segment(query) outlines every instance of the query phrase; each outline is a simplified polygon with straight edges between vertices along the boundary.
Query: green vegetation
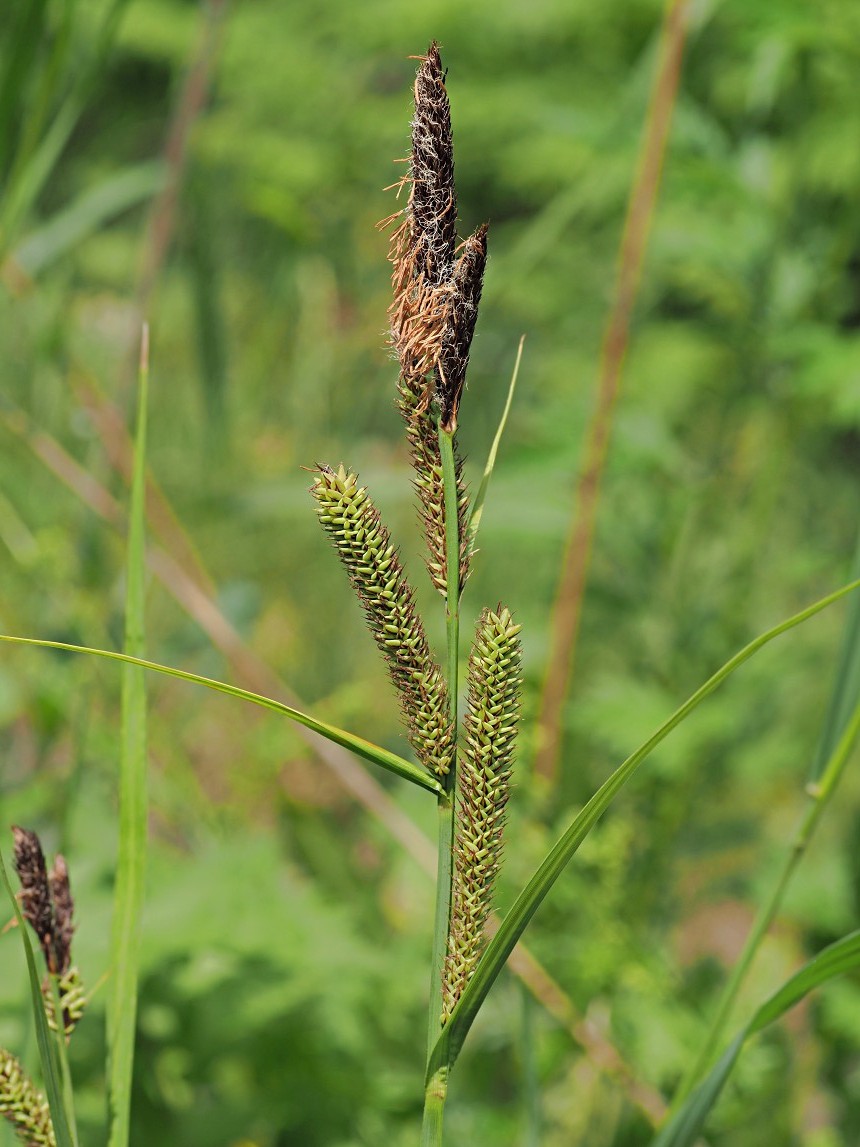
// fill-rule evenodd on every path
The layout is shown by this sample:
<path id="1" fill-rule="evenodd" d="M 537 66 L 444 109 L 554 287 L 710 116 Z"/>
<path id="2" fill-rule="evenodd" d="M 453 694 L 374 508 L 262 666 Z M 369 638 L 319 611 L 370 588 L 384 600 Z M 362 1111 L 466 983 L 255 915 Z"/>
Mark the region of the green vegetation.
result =
<path id="1" fill-rule="evenodd" d="M 671 71 L 655 0 L 454 6 L 192 5 L 175 0 L 41 0 L 15 7 L 0 36 L 0 632 L 141 655 L 145 598 L 145 658 L 181 672 L 146 676 L 146 730 L 139 668 L 6 643 L 0 656 L 1 823 L 28 825 L 69 859 L 78 925 L 74 955 L 92 999 L 69 1047 L 75 1114 L 57 1141 L 122 1142 L 133 978 L 101 981 L 119 950 L 139 966 L 129 1142 L 171 1146 L 416 1144 L 421 1120 L 437 823 L 449 782 L 413 763 L 384 665 L 315 519 L 304 468 L 343 462 L 360 474 L 399 548 L 430 649 L 448 682 L 467 679 L 466 648 L 482 605 L 504 602 L 522 629 L 523 713 L 495 908 L 507 917 L 429 1052 L 433 1069 L 456 1062 L 445 1110 L 445 1142 L 644 1147 L 675 1096 L 659 1145 L 694 1142 L 701 1117 L 714 1147 L 849 1147 L 860 1132 L 857 822 L 856 750 L 860 613 L 855 594 L 770 643 L 851 577 L 860 517 L 860 135 L 855 97 L 860 11 L 848 0 L 809 7 L 752 0 L 690 6 L 677 93 L 654 82 Z M 390 270 L 377 221 L 403 205 L 381 189 L 402 177 L 414 60 L 435 37 L 449 66 L 461 234 L 489 219 L 489 263 L 457 435 L 481 531 L 461 610 L 446 613 L 439 592 L 464 575 L 450 522 L 467 526 L 450 436 L 439 438 L 447 495 L 429 581 L 410 489 L 410 452 L 396 406 L 398 369 L 384 349 Z M 660 89 L 673 115 L 617 394 L 596 506 L 596 527 L 555 764 L 538 769 L 544 671 L 563 619 L 554 595 L 607 352 L 607 318 L 633 256 L 616 268 L 628 199 L 641 206 Z M 11 934 L 0 947 L 0 1040 L 38 1080 L 41 1051 L 53 1109 L 69 1104 L 46 1024 L 33 1033 L 28 966 Z M 133 447 L 138 345 L 144 318 L 153 337 L 146 453 Z M 488 490 L 481 483 L 522 334 L 527 335 L 516 394 Z M 274 702 L 268 712 L 177 679 L 184 674 Z M 143 745 L 149 768 L 148 852 L 143 880 Z M 525 923 L 529 952 L 494 980 Z M 111 939 L 115 895 L 131 915 Z M 773 1023 L 814 986 L 810 1004 Z M 142 570 L 144 484 L 148 571 Z"/>

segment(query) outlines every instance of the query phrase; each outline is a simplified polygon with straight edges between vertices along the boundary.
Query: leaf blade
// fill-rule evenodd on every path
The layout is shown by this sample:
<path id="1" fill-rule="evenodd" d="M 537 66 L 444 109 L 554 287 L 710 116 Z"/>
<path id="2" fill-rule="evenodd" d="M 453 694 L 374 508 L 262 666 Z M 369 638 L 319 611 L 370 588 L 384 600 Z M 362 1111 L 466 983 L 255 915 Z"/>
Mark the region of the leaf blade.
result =
<path id="1" fill-rule="evenodd" d="M 765 645 L 859 587 L 860 580 L 856 580 L 819 600 L 760 635 L 737 653 L 688 698 L 653 735 L 625 760 L 591 798 L 550 852 L 516 900 L 486 949 L 438 1041 L 428 1064 L 428 1077 L 443 1064 L 453 1065 L 475 1016 L 517 942 L 534 914 L 580 845 L 619 791 L 649 754 L 708 696 L 731 674 Z"/>
<path id="2" fill-rule="evenodd" d="M 470 547 L 474 545 L 480 524 L 489 483 L 494 469 L 500 443 L 506 426 L 514 395 L 526 336 L 522 335 L 520 339 L 505 404 L 487 459 L 479 488 L 474 501 L 467 528 Z"/>
<path id="3" fill-rule="evenodd" d="M 107 1010 L 108 1082 L 110 1117 L 109 1147 L 128 1147 L 131 1099 L 137 1007 L 139 954 L 146 865 L 148 804 L 146 705 L 144 671 L 139 665 L 127 664 L 123 666 L 119 812 L 119 843 L 111 940 L 111 976 Z M 124 648 L 134 657 L 143 654 L 145 643 L 145 533 L 146 435 L 148 388 L 148 327 L 144 324 L 142 335 L 134 461 L 129 524 Z"/>
<path id="4" fill-rule="evenodd" d="M 375 744 L 276 700 L 243 688 L 187 671 L 119 652 L 46 639 L 0 634 L 0 642 L 40 648 L 45 648 L 100 657 L 105 659 L 139 666 L 144 669 L 191 683 L 201 685 L 214 691 L 238 698 L 288 717 L 323 737 L 346 748 L 367 760 L 437 795 L 442 791 L 438 781 L 409 761 Z"/>
<path id="5" fill-rule="evenodd" d="M 777 1020 L 813 990 L 828 980 L 860 966 L 860 929 L 843 937 L 817 954 L 792 976 L 757 1009 L 749 1023 L 741 1030 L 703 1081 L 688 1097 L 672 1119 L 658 1134 L 652 1142 L 651 1147 L 693 1147 L 734 1066 L 747 1039 Z"/>

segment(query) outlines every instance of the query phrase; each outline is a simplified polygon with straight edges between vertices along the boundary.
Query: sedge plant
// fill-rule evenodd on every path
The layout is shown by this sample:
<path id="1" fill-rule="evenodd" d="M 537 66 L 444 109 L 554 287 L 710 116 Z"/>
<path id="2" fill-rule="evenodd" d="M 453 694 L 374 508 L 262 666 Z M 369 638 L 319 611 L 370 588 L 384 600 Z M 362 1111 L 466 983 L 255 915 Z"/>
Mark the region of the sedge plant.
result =
<path id="1" fill-rule="evenodd" d="M 459 713 L 460 602 L 474 561 L 476 536 L 498 446 L 498 433 L 476 497 L 467 491 L 456 435 L 487 259 L 488 228 L 482 225 L 464 240 L 459 240 L 450 109 L 439 47 L 433 42 L 417 66 L 411 150 L 401 188 L 407 203 L 389 219 L 393 296 L 389 314 L 391 346 L 399 368 L 395 399 L 404 424 L 431 582 L 442 600 L 446 622 L 446 656 L 436 658 L 399 550 L 365 486 L 346 464 L 315 466 L 311 491 L 319 520 L 343 566 L 392 681 L 414 761 L 267 696 L 143 658 L 143 615 L 146 353 L 142 365 L 128 566 L 125 652 L 103 650 L 34 638 L 0 635 L 1 641 L 99 656 L 124 666 L 120 837 L 108 1023 L 111 1147 L 127 1147 L 134 1118 L 130 1105 L 147 810 L 144 669 L 228 694 L 293 720 L 422 789 L 437 805 L 437 885 L 431 953 L 422 1147 L 441 1145 L 450 1076 L 474 1019 L 528 924 L 592 828 L 652 751 L 711 694 L 764 646 L 858 588 L 859 580 L 842 587 L 756 637 L 710 677 L 621 764 L 579 812 L 515 900 L 490 940 L 486 927 L 503 854 L 505 821 L 520 716 L 521 630 L 508 606 L 499 602 L 483 608 L 471 641 L 463 713 Z M 76 1142 L 62 1033 L 50 1042 L 51 1017 L 70 1015 L 79 998 L 78 978 L 63 987 L 70 970 L 63 945 L 70 935 L 71 899 L 57 864 L 50 879 L 29 834 L 15 839 L 23 893 L 15 907 L 28 960 L 48 1106 L 12 1057 L 0 1058 L 0 1082 L 23 1110 L 23 1141 L 42 1146 Z M 821 952 L 762 1005 L 705 1076 L 706 1064 L 656 1142 L 665 1147 L 693 1144 L 745 1041 L 827 979 L 860 965 L 860 935 L 852 933 Z M 36 976 L 23 916 L 35 931 L 53 979 L 47 1005 Z M 856 716 L 835 749 L 824 778 L 839 775 L 860 729 Z"/>

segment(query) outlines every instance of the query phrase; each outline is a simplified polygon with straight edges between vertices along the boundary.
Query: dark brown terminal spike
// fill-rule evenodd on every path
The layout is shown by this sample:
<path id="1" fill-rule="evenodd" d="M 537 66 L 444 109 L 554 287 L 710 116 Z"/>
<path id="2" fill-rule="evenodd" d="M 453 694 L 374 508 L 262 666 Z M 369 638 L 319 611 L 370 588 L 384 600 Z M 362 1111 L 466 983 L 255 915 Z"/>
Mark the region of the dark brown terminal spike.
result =
<path id="1" fill-rule="evenodd" d="M 54 910 L 54 929 L 53 946 L 56 962 L 56 972 L 62 976 L 68 971 L 71 965 L 71 945 L 75 929 L 73 921 L 74 904 L 71 893 L 68 869 L 65 859 L 60 853 L 56 855 L 49 877 L 49 887 Z"/>
<path id="2" fill-rule="evenodd" d="M 457 249 L 456 221 L 457 211 L 450 109 L 438 44 L 434 40 L 420 61 L 414 84 L 415 109 L 412 124 L 412 146 L 408 170 L 398 186 L 410 188 L 406 207 L 380 225 L 399 222 L 391 237 L 389 256 L 392 266 L 393 301 L 389 309 L 391 345 L 399 362 L 398 405 L 405 424 L 428 553 L 427 564 L 433 585 L 442 595 L 448 596 L 445 530 L 444 488 L 435 409 L 430 408 L 435 396 L 442 427 L 449 434 L 455 430 L 481 292 L 486 255 L 486 226 L 479 229 Z M 468 496 L 455 443 L 457 500 L 460 543 L 458 592 L 462 592 L 470 570 L 471 550 L 467 536 Z"/>
<path id="3" fill-rule="evenodd" d="M 459 406 L 464 385 L 482 290 L 487 254 L 487 225 L 481 225 L 464 243 L 452 276 L 449 318 L 443 336 L 437 371 L 437 395 L 440 405 L 442 427 L 451 434 L 456 429 Z"/>
<path id="4" fill-rule="evenodd" d="M 453 266 L 456 243 L 457 200 L 454 179 L 453 141 L 449 103 L 438 43 L 433 40 L 417 71 L 414 87 L 415 112 L 412 124 L 412 142 L 410 210 L 413 223 L 413 258 L 416 274 L 424 276 L 429 283 L 437 287 L 449 279 Z"/>
<path id="5" fill-rule="evenodd" d="M 36 934 L 50 970 L 54 971 L 54 952 L 53 948 L 54 918 L 44 855 L 38 835 L 31 831 L 13 825 L 14 863 L 21 885 L 20 901 L 22 914 Z"/>
<path id="6" fill-rule="evenodd" d="M 393 301 L 389 309 L 392 346 L 398 358 L 402 375 L 409 380 L 423 380 L 437 362 L 449 304 L 449 281 L 455 261 L 457 209 L 450 110 L 438 46 L 434 41 L 418 67 L 414 87 L 414 115 L 412 123 L 412 145 L 408 170 L 397 186 L 410 188 L 407 206 L 380 226 L 401 220 L 391 237 L 389 256 L 392 266 Z"/>

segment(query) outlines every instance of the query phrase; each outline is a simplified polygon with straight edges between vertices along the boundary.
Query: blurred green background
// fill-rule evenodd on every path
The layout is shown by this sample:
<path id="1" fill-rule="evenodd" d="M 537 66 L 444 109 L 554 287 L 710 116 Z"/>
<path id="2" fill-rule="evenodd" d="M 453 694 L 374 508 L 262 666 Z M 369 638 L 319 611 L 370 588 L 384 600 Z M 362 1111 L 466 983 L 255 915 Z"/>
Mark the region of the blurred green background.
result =
<path id="1" fill-rule="evenodd" d="M 434 641 L 443 637 L 442 605 L 425 578 L 385 336 L 389 268 L 378 220 L 391 213 L 408 140 L 414 56 L 437 37 L 450 73 L 462 234 L 488 219 L 491 255 L 459 435 L 474 490 L 496 426 L 520 335 L 528 335 L 518 393 L 484 516 L 479 554 L 464 602 L 466 636 L 482 605 L 505 600 L 525 627 L 525 722 L 499 907 L 509 903 L 564 826 L 611 769 L 737 648 L 782 617 L 847 580 L 860 516 L 860 10 L 854 0 L 694 0 L 682 76 L 606 470 L 557 787 L 532 782 L 533 733 L 552 625 L 555 590 L 664 11 L 658 0 L 495 0 L 316 4 L 267 0 L 208 6 L 185 0 L 15 0 L 0 32 L 0 629 L 116 649 L 122 640 L 125 420 L 132 404 L 141 318 L 152 327 L 151 471 L 166 500 L 151 510 L 152 538 L 164 548 L 149 589 L 148 650 L 153 659 L 275 690 L 265 664 L 319 716 L 404 752 L 396 705 L 345 579 L 315 520 L 304 466 L 344 461 L 363 476 L 400 542 Z M 390 830 L 398 811 L 432 834 L 433 800 L 384 776 L 362 806 L 288 723 L 178 683 L 151 679 L 152 837 L 132 1142 L 170 1147 L 350 1147 L 417 1142 L 432 907 L 432 883 Z M 839 605 L 761 654 L 658 752 L 587 843 L 526 935 L 534 953 L 640 1080 L 668 1095 L 698 1044 L 715 995 L 798 817 L 836 666 L 846 607 Z M 81 659 L 7 648 L 0 658 L 1 823 L 31 826 L 68 857 L 78 909 L 77 960 L 91 989 L 105 972 L 114 853 L 119 674 Z M 532 1024 L 545 1146 L 633 1147 L 648 1142 L 647 1121 L 562 1028 L 508 976 L 494 990 L 457 1067 L 446 1122 L 450 1145 L 528 1145 L 522 1024 Z M 713 1147 L 844 1147 L 860 1138 L 860 982 L 837 981 L 748 1050 L 708 1129 Z M 758 963 L 743 1005 L 747 1010 L 807 955 L 858 924 L 858 779 L 850 770 Z M 84 1143 L 103 1143 L 103 990 L 71 1045 Z M 20 947 L 11 936 L 0 945 L 0 1043 L 33 1059 Z"/>

